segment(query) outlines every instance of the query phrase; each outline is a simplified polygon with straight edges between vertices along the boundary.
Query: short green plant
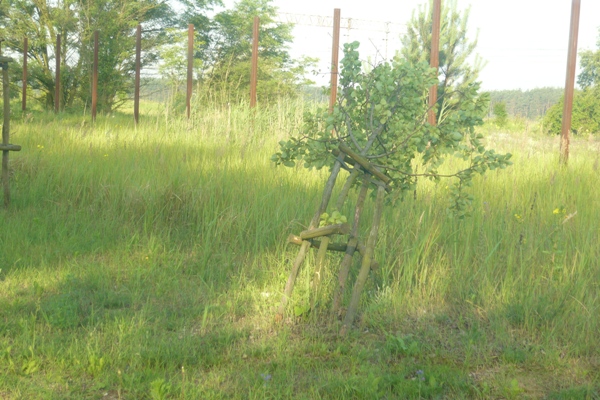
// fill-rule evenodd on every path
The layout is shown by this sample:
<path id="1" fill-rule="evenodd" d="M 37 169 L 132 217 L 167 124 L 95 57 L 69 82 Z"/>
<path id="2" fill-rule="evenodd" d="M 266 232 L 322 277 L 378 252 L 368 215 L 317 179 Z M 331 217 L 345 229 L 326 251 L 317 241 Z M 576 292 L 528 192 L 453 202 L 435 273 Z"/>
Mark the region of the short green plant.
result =
<path id="1" fill-rule="evenodd" d="M 95 377 L 101 374 L 104 368 L 105 364 L 105 359 L 94 354 L 91 354 L 88 358 L 88 363 L 87 372 L 93 377 Z"/>
<path id="2" fill-rule="evenodd" d="M 325 226 L 335 224 L 342 224 L 347 222 L 347 218 L 338 211 L 334 209 L 331 214 L 325 213 L 321 214 L 320 221 L 320 226 Z"/>
<path id="3" fill-rule="evenodd" d="M 172 389 L 172 384 L 164 379 L 160 378 L 155 380 L 150 383 L 150 395 L 153 400 L 165 400 L 169 395 Z"/>
<path id="4" fill-rule="evenodd" d="M 415 356 L 419 355 L 420 351 L 420 346 L 418 341 L 414 339 L 412 335 L 404 335 L 398 334 L 394 335 L 390 334 L 386 334 L 386 346 L 389 351 L 393 354 L 408 356 Z"/>
<path id="5" fill-rule="evenodd" d="M 506 103 L 502 102 L 501 102 L 494 104 L 493 109 L 494 114 L 496 118 L 495 119 L 496 124 L 500 127 L 502 128 L 503 127 L 507 124 L 508 120 L 508 114 L 506 108 Z"/>

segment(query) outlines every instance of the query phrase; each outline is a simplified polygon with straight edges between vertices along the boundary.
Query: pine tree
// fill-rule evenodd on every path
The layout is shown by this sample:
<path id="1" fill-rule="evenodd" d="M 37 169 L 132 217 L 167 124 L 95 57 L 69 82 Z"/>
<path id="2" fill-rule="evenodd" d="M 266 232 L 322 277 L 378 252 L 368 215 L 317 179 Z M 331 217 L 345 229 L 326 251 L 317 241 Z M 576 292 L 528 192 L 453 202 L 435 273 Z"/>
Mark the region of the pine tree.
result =
<path id="1" fill-rule="evenodd" d="M 463 93 L 468 90 L 479 89 L 478 75 L 484 64 L 477 55 L 472 65 L 468 61 L 477 46 L 477 38 L 471 41 L 467 38 L 470 9 L 465 9 L 462 13 L 458 10 L 456 0 L 448 0 L 443 3 L 441 19 L 440 36 L 439 70 L 438 103 L 438 120 L 444 118 L 450 110 L 460 108 L 458 103 L 462 102 Z M 430 57 L 433 7 L 431 0 L 428 5 L 419 8 L 413 15 L 407 26 L 407 32 L 402 39 L 403 46 L 400 55 L 413 63 L 424 62 L 430 63 Z M 487 101 L 488 96 L 482 93 L 476 101 Z"/>

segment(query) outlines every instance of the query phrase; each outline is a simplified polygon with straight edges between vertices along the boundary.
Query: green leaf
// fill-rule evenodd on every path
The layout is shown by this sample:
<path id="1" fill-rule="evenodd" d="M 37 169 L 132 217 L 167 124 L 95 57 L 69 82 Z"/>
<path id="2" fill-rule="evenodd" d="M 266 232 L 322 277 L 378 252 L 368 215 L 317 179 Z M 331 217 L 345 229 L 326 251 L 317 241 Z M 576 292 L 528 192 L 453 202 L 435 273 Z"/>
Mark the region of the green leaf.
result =
<path id="1" fill-rule="evenodd" d="M 294 315 L 297 317 L 299 317 L 309 312 L 310 311 L 310 307 L 306 305 L 304 306 L 294 306 Z"/>
<path id="2" fill-rule="evenodd" d="M 458 141 L 462 140 L 463 136 L 460 132 L 453 132 L 451 136 L 451 137 L 454 141 Z"/>

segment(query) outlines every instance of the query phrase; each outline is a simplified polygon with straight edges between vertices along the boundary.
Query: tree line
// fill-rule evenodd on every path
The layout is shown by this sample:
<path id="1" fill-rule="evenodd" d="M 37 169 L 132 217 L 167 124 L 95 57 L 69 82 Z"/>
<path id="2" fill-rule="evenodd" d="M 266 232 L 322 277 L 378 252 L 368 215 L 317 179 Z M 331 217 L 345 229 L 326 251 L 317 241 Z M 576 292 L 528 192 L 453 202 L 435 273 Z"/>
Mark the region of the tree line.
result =
<path id="1" fill-rule="evenodd" d="M 142 23 L 142 68 L 156 65 L 160 59 L 160 73 L 176 86 L 186 66 L 183 31 L 190 23 L 195 27 L 194 69 L 195 80 L 202 81 L 204 90 L 225 93 L 226 101 L 234 100 L 248 89 L 249 82 L 253 17 L 258 16 L 261 20 L 259 55 L 261 59 L 259 95 L 269 96 L 292 95 L 298 86 L 309 82 L 305 77 L 309 68 L 315 61 L 308 58 L 293 61 L 288 51 L 292 39 L 292 24 L 275 23 L 276 9 L 270 0 L 240 0 L 230 9 L 224 9 L 221 0 L 184 0 L 168 2 L 161 0 L 5 0 L 0 3 L 0 36 L 3 40 L 3 50 L 21 63 L 24 46 L 24 38 L 28 38 L 28 85 L 33 91 L 33 96 L 44 108 L 51 109 L 54 103 L 55 84 L 54 71 L 56 36 L 61 35 L 60 101 L 62 109 L 91 104 L 91 76 L 93 57 L 93 36 L 95 31 L 99 31 L 98 108 L 99 112 L 109 112 L 130 98 L 133 89 L 135 68 L 135 27 Z M 20 67 L 12 68 L 12 82 L 19 85 L 22 79 Z"/>
<path id="2" fill-rule="evenodd" d="M 550 108 L 556 104 L 564 93 L 564 88 L 555 88 L 547 87 L 545 88 L 538 88 L 524 91 L 522 90 L 504 90 L 490 91 L 490 116 L 493 115 L 494 105 L 504 103 L 506 111 L 511 117 L 519 117 L 533 119 L 543 117 Z"/>
<path id="3" fill-rule="evenodd" d="M 280 96 L 294 96 L 299 89 L 312 83 L 306 76 L 317 60 L 306 57 L 294 60 L 289 53 L 293 25 L 274 21 L 278 12 L 270 0 L 238 0 L 231 9 L 223 9 L 222 0 L 35 0 L 5 0 L 0 3 L 0 38 L 4 39 L 4 48 L 15 58 L 22 61 L 23 38 L 28 37 L 28 83 L 36 100 L 48 110 L 54 105 L 55 79 L 53 75 L 56 37 L 61 34 L 61 109 L 90 104 L 93 54 L 93 34 L 99 32 L 98 112 L 109 112 L 129 99 L 133 87 L 135 67 L 135 29 L 139 22 L 143 26 L 142 68 L 158 64 L 162 80 L 177 91 L 182 85 L 186 70 L 184 29 L 191 23 L 195 27 L 194 52 L 194 77 L 206 93 L 211 93 L 226 103 L 248 97 L 253 17 L 260 17 L 258 95 L 263 101 Z M 477 43 L 466 38 L 469 11 L 458 11 L 456 0 L 450 0 L 444 8 L 442 19 L 440 54 L 440 117 L 461 105 L 461 94 L 468 90 L 479 90 L 478 73 L 481 65 L 470 65 L 467 61 Z M 398 56 L 414 62 L 428 62 L 431 31 L 431 7 L 424 6 L 415 12 L 403 41 L 405 47 Z M 12 68 L 14 85 L 20 85 L 20 68 Z M 480 101 L 488 101 L 484 95 L 475 97 Z"/>
<path id="4" fill-rule="evenodd" d="M 91 90 L 94 31 L 100 32 L 99 63 L 98 112 L 110 112 L 128 100 L 133 92 L 135 65 L 135 27 L 141 22 L 143 31 L 141 68 L 158 65 L 162 80 L 153 82 L 154 86 L 164 88 L 165 84 L 173 90 L 175 96 L 185 97 L 182 89 L 186 73 L 186 29 L 189 23 L 194 25 L 194 78 L 203 94 L 221 102 L 237 102 L 248 97 L 249 90 L 253 18 L 260 17 L 258 95 L 263 103 L 281 96 L 294 96 L 310 87 L 309 73 L 318 60 L 307 57 L 294 60 L 289 53 L 293 24 L 276 22 L 277 10 L 270 0 L 239 0 L 229 9 L 225 9 L 221 0 L 2 0 L 0 4 L 0 38 L 4 52 L 22 63 L 23 39 L 28 37 L 28 85 L 34 98 L 45 108 L 53 109 L 55 89 L 54 64 L 56 37 L 61 34 L 61 108 L 82 107 L 91 103 Z M 512 90 L 480 92 L 479 72 L 485 65 L 476 55 L 477 38 L 467 38 L 469 9 L 459 10 L 456 0 L 449 0 L 444 3 L 440 34 L 438 119 L 444 119 L 444 114 L 461 107 L 465 93 L 472 89 L 480 94 L 470 101 L 489 103 L 488 117 L 494 116 L 495 109 L 508 115 L 533 119 L 543 117 L 545 129 L 550 133 L 560 133 L 563 89 L 557 88 L 543 88 L 526 91 Z M 572 129 L 576 132 L 600 133 L 600 50 L 580 52 L 581 73 L 578 78 L 579 89 L 575 94 Z M 417 63 L 429 63 L 431 40 L 432 7 L 430 1 L 414 11 L 402 40 L 403 48 L 396 56 Z M 13 85 L 20 87 L 22 78 L 19 66 L 11 68 Z M 309 90 L 314 98 L 320 97 L 315 90 Z M 375 67 L 363 64 L 364 69 Z M 17 96 L 19 89 L 11 91 Z"/>

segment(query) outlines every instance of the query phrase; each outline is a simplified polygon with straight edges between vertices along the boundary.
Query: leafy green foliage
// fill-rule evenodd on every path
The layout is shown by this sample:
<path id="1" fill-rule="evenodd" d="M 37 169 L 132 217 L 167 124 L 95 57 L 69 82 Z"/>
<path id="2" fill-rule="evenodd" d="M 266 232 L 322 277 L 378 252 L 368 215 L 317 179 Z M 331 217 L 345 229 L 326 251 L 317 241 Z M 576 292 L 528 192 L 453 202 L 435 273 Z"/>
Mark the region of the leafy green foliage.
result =
<path id="1" fill-rule="evenodd" d="M 576 134 L 581 133 L 596 134 L 600 132 L 600 37 L 597 44 L 599 49 L 595 51 L 589 50 L 580 52 L 581 66 L 581 71 L 578 77 L 578 83 L 582 89 L 581 91 L 576 91 L 574 95 L 571 129 Z M 544 118 L 544 123 L 547 134 L 560 134 L 562 127 L 562 115 L 564 104 L 564 95 L 560 102 L 554 105 L 547 113 Z"/>
<path id="2" fill-rule="evenodd" d="M 594 86 L 581 91 L 576 90 L 574 95 L 571 125 L 571 130 L 576 134 L 595 134 L 600 132 L 600 86 Z M 543 119 L 544 129 L 548 134 L 560 134 L 562 127 L 562 119 L 564 103 L 564 95 L 560 101 L 550 108 Z"/>
<path id="3" fill-rule="evenodd" d="M 367 72 L 361 70 L 361 63 L 357 49 L 359 44 L 355 42 L 344 46 L 345 55 L 342 61 L 340 80 L 341 89 L 337 103 L 331 115 L 326 110 L 306 115 L 301 136 L 280 142 L 280 150 L 271 159 L 277 164 L 292 167 L 299 161 L 307 168 L 319 169 L 332 166 L 336 160 L 331 151 L 343 143 L 367 159 L 392 179 L 389 188 L 396 193 L 395 200 L 404 193 L 415 188 L 418 177 L 423 176 L 438 181 L 442 178 L 457 178 L 450 191 L 453 201 L 451 208 L 454 214 L 461 218 L 465 216 L 472 198 L 462 190 L 470 186 L 474 175 L 485 173 L 488 169 L 503 168 L 509 165 L 510 154 L 503 155 L 484 149 L 482 136 L 476 133 L 474 127 L 482 123 L 482 117 L 487 111 L 486 98 L 478 93 L 479 85 L 474 83 L 464 88 L 452 112 L 448 110 L 435 127 L 425 122 L 428 109 L 426 98 L 428 88 L 436 82 L 435 71 L 422 62 L 415 65 L 398 57 L 391 63 L 381 63 Z M 444 172 L 444 163 L 450 156 L 464 161 L 464 168 L 450 173 Z"/>
<path id="4" fill-rule="evenodd" d="M 500 127 L 504 127 L 506 124 L 508 120 L 508 114 L 506 110 L 506 105 L 503 101 L 498 103 L 494 104 L 493 109 L 494 114 L 496 118 L 496 124 Z"/>
<path id="5" fill-rule="evenodd" d="M 320 219 L 320 226 L 326 226 L 335 224 L 339 224 L 346 223 L 347 221 L 347 217 L 343 215 L 336 209 L 333 209 L 331 215 L 330 214 L 326 213 L 321 214 Z"/>
<path id="6" fill-rule="evenodd" d="M 161 60 L 159 67 L 159 74 L 165 79 L 169 89 L 171 100 L 175 103 L 181 104 L 185 107 L 186 97 L 185 86 L 186 84 L 188 64 L 187 59 L 188 32 L 175 29 L 170 29 L 173 41 L 160 47 L 159 52 L 159 57 Z M 194 57 L 192 70 L 193 78 L 196 81 L 200 75 L 204 65 L 202 59 Z M 194 53 L 198 53 L 205 44 L 200 33 L 195 30 L 194 35 L 193 49 Z"/>
<path id="7" fill-rule="evenodd" d="M 590 50 L 586 50 L 579 53 L 580 61 L 581 71 L 578 77 L 578 83 L 583 89 L 600 84 L 600 50 L 595 51 Z M 597 42 L 597 47 L 600 49 L 600 37 Z"/>

